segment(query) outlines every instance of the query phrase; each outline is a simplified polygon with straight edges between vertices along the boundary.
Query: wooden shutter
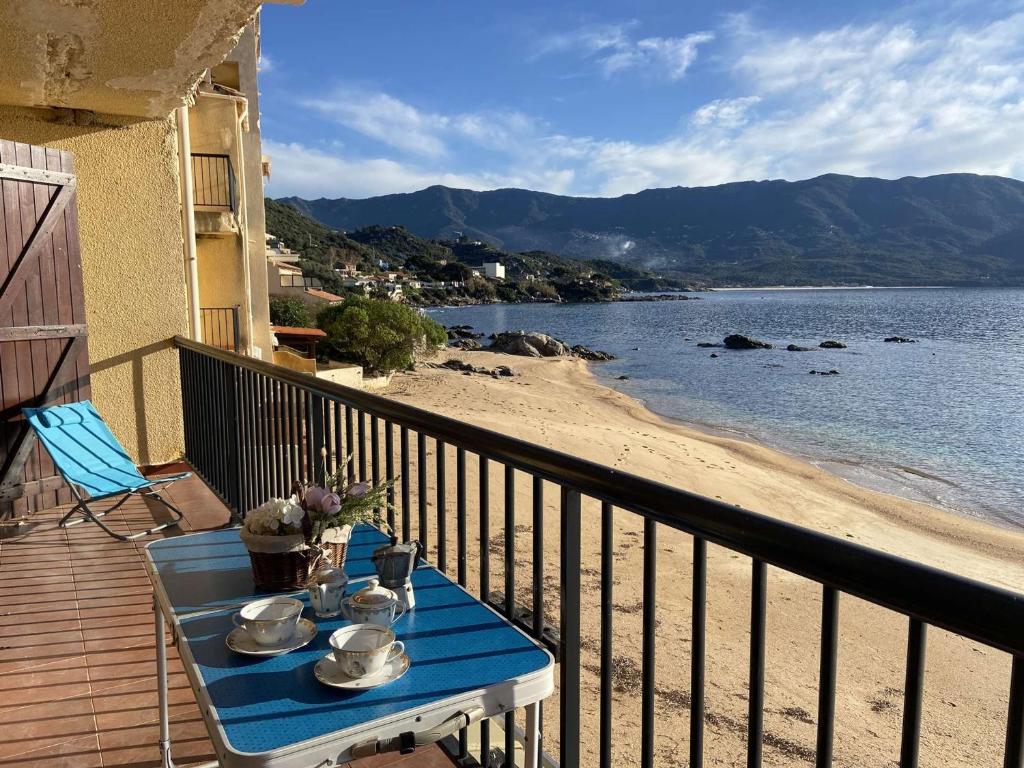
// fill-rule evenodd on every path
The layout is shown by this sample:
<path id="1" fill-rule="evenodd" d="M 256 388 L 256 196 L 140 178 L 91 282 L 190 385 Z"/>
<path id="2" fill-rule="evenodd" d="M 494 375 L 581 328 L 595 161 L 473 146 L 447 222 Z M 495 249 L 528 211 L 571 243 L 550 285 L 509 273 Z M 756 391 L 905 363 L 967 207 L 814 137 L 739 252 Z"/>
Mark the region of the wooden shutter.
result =
<path id="1" fill-rule="evenodd" d="M 71 402 L 89 398 L 89 371 L 76 202 L 76 184 L 71 153 L 0 139 L 0 395 L 3 401 L 0 422 L 0 519 L 15 517 L 70 501 L 70 495 L 45 450 L 38 444 L 21 415 L 22 407 Z"/>

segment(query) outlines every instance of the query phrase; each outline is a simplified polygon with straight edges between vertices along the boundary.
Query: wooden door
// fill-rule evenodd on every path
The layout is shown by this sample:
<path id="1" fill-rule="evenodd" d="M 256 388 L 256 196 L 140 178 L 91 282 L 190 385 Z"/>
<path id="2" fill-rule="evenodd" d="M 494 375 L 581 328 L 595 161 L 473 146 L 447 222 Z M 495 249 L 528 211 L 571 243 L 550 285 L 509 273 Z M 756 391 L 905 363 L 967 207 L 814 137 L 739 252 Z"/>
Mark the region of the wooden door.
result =
<path id="1" fill-rule="evenodd" d="M 76 202 L 76 184 L 71 153 L 0 139 L 0 397 L 0 520 L 23 517 L 30 512 L 68 502 L 71 498 L 45 450 L 38 444 L 21 415 L 22 407 L 71 402 L 89 398 L 89 371 Z"/>

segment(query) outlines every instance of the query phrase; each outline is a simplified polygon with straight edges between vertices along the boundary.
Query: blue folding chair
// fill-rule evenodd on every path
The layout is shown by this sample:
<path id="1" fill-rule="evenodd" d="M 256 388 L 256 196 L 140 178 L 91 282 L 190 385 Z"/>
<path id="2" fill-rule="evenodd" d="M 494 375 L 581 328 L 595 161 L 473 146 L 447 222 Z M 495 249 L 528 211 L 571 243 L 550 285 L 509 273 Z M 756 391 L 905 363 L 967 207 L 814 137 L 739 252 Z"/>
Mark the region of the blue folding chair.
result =
<path id="1" fill-rule="evenodd" d="M 22 409 L 30 426 L 49 453 L 57 470 L 68 484 L 77 503 L 59 522 L 60 527 L 65 528 L 84 522 L 94 522 L 109 535 L 121 541 L 130 541 L 179 524 L 184 514 L 159 493 L 172 483 L 190 476 L 190 471 L 151 480 L 144 477 L 105 423 L 89 400 L 66 405 Z M 105 525 L 102 518 L 119 508 L 133 493 L 159 501 L 169 509 L 173 517 L 171 521 L 133 535 L 121 535 Z M 110 499 L 123 495 L 121 499 L 102 512 L 93 512 L 88 503 Z M 82 516 L 78 519 L 70 519 L 77 514 Z"/>

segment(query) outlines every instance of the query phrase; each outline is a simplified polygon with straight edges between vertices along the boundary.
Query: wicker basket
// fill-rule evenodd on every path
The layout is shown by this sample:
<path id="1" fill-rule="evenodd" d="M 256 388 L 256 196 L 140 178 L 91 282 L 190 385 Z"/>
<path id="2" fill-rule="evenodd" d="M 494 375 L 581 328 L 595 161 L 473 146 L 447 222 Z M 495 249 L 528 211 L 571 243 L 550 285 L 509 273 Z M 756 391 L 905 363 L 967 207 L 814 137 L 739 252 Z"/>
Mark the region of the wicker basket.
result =
<path id="1" fill-rule="evenodd" d="M 258 589 L 270 592 L 294 591 L 306 586 L 315 550 L 308 549 L 302 535 L 286 536 L 263 536 L 250 534 L 243 528 L 240 533 L 249 553 L 254 582 Z"/>

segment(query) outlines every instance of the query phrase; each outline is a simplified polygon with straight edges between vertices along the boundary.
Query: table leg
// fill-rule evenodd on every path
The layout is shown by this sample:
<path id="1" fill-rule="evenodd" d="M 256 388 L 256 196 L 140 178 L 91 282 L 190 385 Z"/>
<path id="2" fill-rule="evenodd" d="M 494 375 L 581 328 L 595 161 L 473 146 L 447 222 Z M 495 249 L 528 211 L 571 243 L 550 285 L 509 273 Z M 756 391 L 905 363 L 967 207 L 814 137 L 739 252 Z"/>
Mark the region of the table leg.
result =
<path id="1" fill-rule="evenodd" d="M 540 740 L 539 721 L 539 710 L 540 706 L 539 702 L 525 706 L 526 721 L 525 726 L 525 736 L 524 741 L 525 753 L 524 768 L 539 768 L 539 744 Z"/>
<path id="2" fill-rule="evenodd" d="M 171 751 L 169 728 L 169 712 L 167 682 L 165 625 L 163 613 L 158 601 L 154 597 L 155 633 L 156 663 L 157 669 L 157 685 L 160 729 L 159 744 L 162 768 L 174 768 Z"/>

